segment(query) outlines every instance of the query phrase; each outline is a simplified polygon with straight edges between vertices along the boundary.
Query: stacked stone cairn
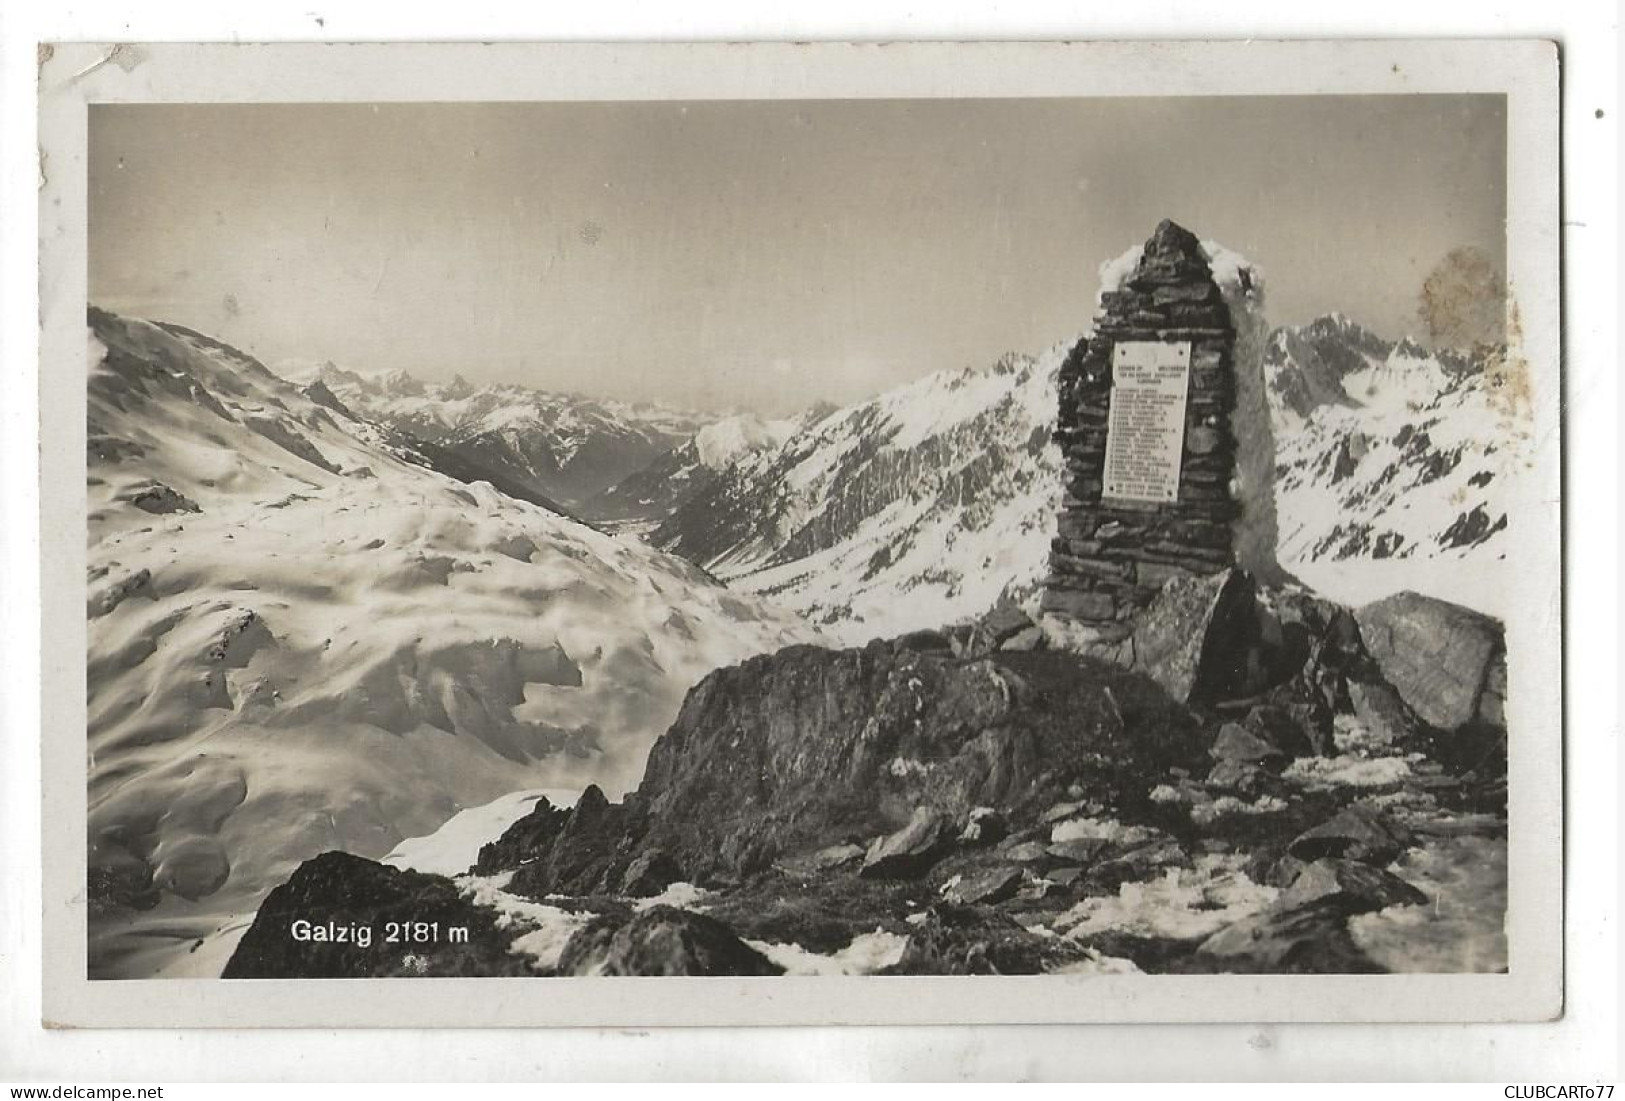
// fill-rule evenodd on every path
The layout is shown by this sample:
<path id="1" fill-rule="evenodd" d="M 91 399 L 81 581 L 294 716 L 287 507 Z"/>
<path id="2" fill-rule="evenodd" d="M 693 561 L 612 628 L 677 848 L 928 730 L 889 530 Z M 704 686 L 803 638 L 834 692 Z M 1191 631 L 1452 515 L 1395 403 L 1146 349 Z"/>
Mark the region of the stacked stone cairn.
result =
<path id="1" fill-rule="evenodd" d="M 1216 574 L 1234 564 L 1232 524 L 1242 511 L 1231 493 L 1237 446 L 1230 427 L 1236 400 L 1234 361 L 1236 334 L 1227 306 L 1197 237 L 1171 221 L 1163 221 L 1145 244 L 1137 267 L 1120 288 L 1103 292 L 1093 335 L 1078 342 L 1065 360 L 1059 378 L 1060 406 L 1055 436 L 1065 462 L 1065 492 L 1050 556 L 1050 571 L 1041 605 L 1043 613 L 1082 627 L 1105 644 L 1130 636 L 1137 618 L 1172 578 Z M 1177 500 L 1164 504 L 1103 497 L 1113 375 L 1113 349 L 1119 341 L 1191 342 L 1191 360 Z"/>

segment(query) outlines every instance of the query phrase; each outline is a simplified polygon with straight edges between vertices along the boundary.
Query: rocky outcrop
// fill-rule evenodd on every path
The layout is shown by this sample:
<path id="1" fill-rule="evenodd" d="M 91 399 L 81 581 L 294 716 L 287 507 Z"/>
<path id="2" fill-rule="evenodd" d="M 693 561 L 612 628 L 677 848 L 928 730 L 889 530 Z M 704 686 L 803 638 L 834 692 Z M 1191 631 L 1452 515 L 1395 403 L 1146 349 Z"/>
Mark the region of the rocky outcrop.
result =
<path id="1" fill-rule="evenodd" d="M 503 835 L 498 844 L 519 853 L 522 864 L 509 883 L 513 890 L 538 896 L 566 888 L 581 894 L 613 891 L 625 881 L 638 854 L 629 850 L 628 839 L 636 835 L 634 811 L 624 804 L 611 804 L 596 785 L 591 785 L 562 817 L 539 815 L 540 806 Z M 511 835 L 517 830 L 533 838 L 529 846 L 516 845 Z M 486 868 L 502 868 L 503 864 L 488 862 L 482 849 L 481 860 Z M 557 833 L 547 833 L 548 823 L 557 822 Z"/>
<path id="2" fill-rule="evenodd" d="M 655 818 L 654 835 L 729 808 L 717 823 L 721 837 L 677 837 L 673 848 L 694 861 L 734 852 L 737 868 L 752 848 L 789 851 L 844 830 L 866 837 L 894 831 L 923 808 L 955 822 L 966 822 L 976 808 L 991 807 L 1013 823 L 1049 805 L 1073 785 L 1112 804 L 1134 802 L 1133 793 L 1143 778 L 1199 752 L 1201 744 L 1188 718 L 1148 681 L 1098 662 L 1059 653 L 1000 654 L 972 661 L 880 643 L 837 653 L 800 647 L 714 674 L 692 692 L 674 728 L 654 747 L 637 799 Z"/>
<path id="3" fill-rule="evenodd" d="M 862 874 L 882 879 L 920 876 L 964 834 L 1033 818 L 1073 789 L 1130 814 L 1144 807 L 1153 778 L 1172 765 L 1199 763 L 1205 748 L 1192 718 L 1147 679 L 1092 659 L 1057 652 L 999 653 L 980 658 L 956 657 L 940 637 L 926 643 L 912 637 L 841 652 L 797 646 L 711 674 L 691 692 L 676 722 L 652 750 L 643 782 L 622 804 L 611 804 L 591 788 L 568 813 L 541 804 L 480 855 L 480 871 L 516 868 L 511 887 L 523 893 L 616 891 L 639 860 L 658 850 L 664 877 L 703 883 L 735 882 L 777 864 L 797 865 L 854 840 L 867 849 Z"/>
<path id="4" fill-rule="evenodd" d="M 197 503 L 171 487 L 156 481 L 143 486 L 134 487 L 117 498 L 143 511 L 154 514 L 197 513 L 203 511 Z"/>
<path id="5" fill-rule="evenodd" d="M 91 619 L 99 618 L 110 613 L 127 599 L 138 596 L 156 600 L 156 595 L 152 586 L 152 576 L 149 569 L 142 568 L 126 574 L 92 591 L 87 601 L 87 616 Z"/>
<path id="6" fill-rule="evenodd" d="M 473 870 L 479 874 L 491 874 L 500 870 L 514 868 L 546 854 L 570 817 L 569 809 L 555 807 L 546 797 L 539 797 L 529 812 L 515 822 L 498 838 L 480 848 Z M 601 790 L 594 785 L 582 793 L 581 801 L 604 801 Z"/>

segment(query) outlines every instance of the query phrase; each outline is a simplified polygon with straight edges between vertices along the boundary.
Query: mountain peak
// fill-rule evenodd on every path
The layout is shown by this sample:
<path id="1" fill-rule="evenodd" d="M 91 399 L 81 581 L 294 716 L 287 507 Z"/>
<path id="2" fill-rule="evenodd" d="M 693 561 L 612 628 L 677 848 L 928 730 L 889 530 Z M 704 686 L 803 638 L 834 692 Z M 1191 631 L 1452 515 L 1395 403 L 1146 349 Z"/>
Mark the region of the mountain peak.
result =
<path id="1" fill-rule="evenodd" d="M 385 392 L 399 396 L 418 396 L 424 393 L 425 388 L 423 383 L 403 369 L 397 368 L 384 375 L 380 381 L 382 387 Z"/>

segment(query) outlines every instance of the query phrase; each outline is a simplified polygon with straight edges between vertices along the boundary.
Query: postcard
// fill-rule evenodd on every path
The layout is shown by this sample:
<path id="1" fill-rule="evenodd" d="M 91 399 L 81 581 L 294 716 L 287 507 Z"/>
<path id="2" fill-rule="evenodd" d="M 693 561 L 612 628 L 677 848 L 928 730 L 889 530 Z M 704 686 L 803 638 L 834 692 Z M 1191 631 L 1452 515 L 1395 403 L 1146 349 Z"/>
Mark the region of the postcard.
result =
<path id="1" fill-rule="evenodd" d="M 1549 1019 L 1562 1011 L 1561 577 L 1556 48 L 1538 41 L 1195 43 L 54 45 L 41 62 L 46 1021 L 57 1026 L 713 1025 L 1125 1021 L 1463 1021 Z"/>

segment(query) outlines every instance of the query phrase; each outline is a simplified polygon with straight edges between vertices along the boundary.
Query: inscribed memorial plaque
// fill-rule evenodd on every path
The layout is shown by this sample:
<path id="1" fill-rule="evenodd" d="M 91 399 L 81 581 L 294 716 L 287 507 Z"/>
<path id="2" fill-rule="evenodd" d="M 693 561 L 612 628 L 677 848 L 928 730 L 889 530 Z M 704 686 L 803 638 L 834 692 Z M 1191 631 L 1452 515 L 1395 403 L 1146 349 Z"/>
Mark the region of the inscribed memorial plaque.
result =
<path id="1" fill-rule="evenodd" d="M 1181 456 L 1191 354 L 1190 342 L 1120 341 L 1113 348 L 1113 375 L 1103 487 L 1106 498 L 1171 504 L 1177 500 L 1181 468 Z"/>

